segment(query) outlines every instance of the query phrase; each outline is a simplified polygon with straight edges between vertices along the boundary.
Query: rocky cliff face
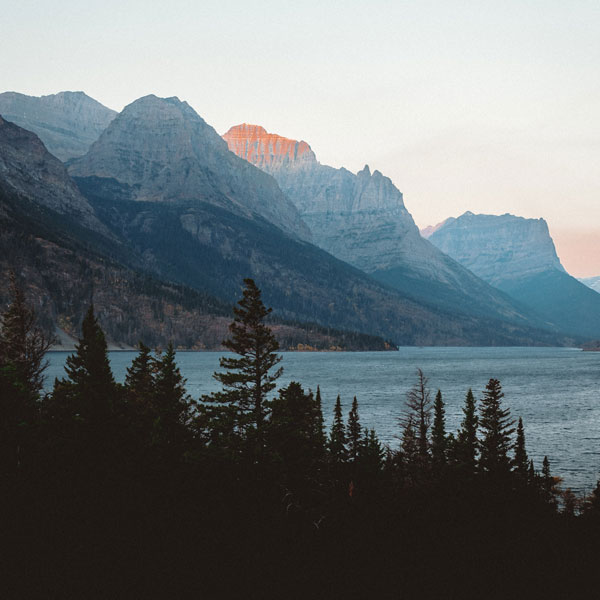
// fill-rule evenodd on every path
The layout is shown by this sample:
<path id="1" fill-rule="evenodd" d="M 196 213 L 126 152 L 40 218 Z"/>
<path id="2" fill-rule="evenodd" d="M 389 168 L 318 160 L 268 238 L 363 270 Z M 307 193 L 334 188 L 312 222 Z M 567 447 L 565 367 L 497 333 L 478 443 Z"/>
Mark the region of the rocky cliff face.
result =
<path id="1" fill-rule="evenodd" d="M 54 156 L 47 151 L 44 145 L 36 135 L 0 117 L 0 187 L 18 196 L 32 200 L 63 215 L 68 215 L 86 227 L 102 232 L 107 231 L 97 218 L 93 209 L 70 178 L 64 165 Z"/>
<path id="2" fill-rule="evenodd" d="M 35 97 L 13 92 L 0 93 L 0 114 L 6 119 L 38 135 L 51 153 L 63 161 L 85 154 L 91 145 L 117 114 L 82 92 L 65 92 L 39 97 Z"/>
<path id="3" fill-rule="evenodd" d="M 529 276 L 550 270 L 564 271 L 557 254 L 545 219 L 527 219 L 507 214 L 501 216 L 466 213 L 455 219 L 449 219 L 439 226 L 429 237 L 430 241 L 447 254 L 493 285 L 497 285 L 505 281 Z"/>
<path id="4" fill-rule="evenodd" d="M 376 170 L 372 172 L 367 166 L 355 175 L 345 168 L 337 169 L 320 164 L 308 144 L 268 133 L 260 126 L 244 124 L 233 127 L 223 136 L 231 150 L 274 176 L 282 189 L 293 201 L 312 232 L 314 243 L 338 258 L 372 275 L 379 280 L 419 300 L 448 310 L 511 319 L 521 313 L 511 301 L 444 254 L 422 236 L 405 206 L 402 194 L 389 179 Z"/>
<path id="5" fill-rule="evenodd" d="M 527 219 L 507 214 L 500 216 L 475 214 L 468 212 L 455 219 L 449 219 L 430 236 L 431 242 L 482 278 L 510 295 L 522 304 L 536 310 L 543 317 L 556 324 L 565 332 L 586 337 L 597 337 L 600 333 L 600 295 L 596 293 L 566 273 L 559 260 L 546 222 L 542 219 Z"/>
<path id="6" fill-rule="evenodd" d="M 206 202 L 251 218 L 259 215 L 291 234 L 304 239 L 310 238 L 310 232 L 300 217 L 296 208 L 282 192 L 274 179 L 227 150 L 227 145 L 214 130 L 186 103 L 174 98 L 160 98 L 152 95 L 141 98 L 129 105 L 120 113 L 92 146 L 87 154 L 72 163 L 69 170 L 73 176 L 112 179 L 128 187 L 130 199 L 141 201 L 180 203 Z"/>

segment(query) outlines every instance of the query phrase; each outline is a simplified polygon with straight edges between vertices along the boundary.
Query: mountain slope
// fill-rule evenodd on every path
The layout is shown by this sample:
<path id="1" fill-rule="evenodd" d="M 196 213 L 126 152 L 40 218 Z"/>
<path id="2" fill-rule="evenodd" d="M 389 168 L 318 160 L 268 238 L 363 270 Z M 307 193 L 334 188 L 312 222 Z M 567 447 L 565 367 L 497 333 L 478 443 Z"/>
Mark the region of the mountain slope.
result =
<path id="1" fill-rule="evenodd" d="M 475 276 L 422 237 L 403 201 L 402 194 L 389 179 L 377 171 L 371 172 L 368 166 L 355 175 L 344 168 L 336 169 L 320 164 L 308 144 L 268 133 L 264 128 L 256 125 L 242 124 L 231 128 L 223 137 L 232 151 L 274 176 L 283 190 L 297 206 L 303 219 L 311 229 L 315 243 L 328 252 L 370 274 L 376 279 L 416 300 L 452 313 L 460 313 L 481 318 L 494 318 L 543 326 L 544 322 L 528 310 Z"/>
<path id="2" fill-rule="evenodd" d="M 37 134 L 51 153 L 63 161 L 85 154 L 91 145 L 100 135 L 117 113 L 81 92 L 65 92 L 39 97 L 34 97 L 14 92 L 0 93 L 0 114 L 7 120 Z"/>
<path id="3" fill-rule="evenodd" d="M 279 189 L 274 179 L 227 150 L 225 142 L 186 104 L 174 98 L 161 99 L 151 96 L 139 99 L 124 109 L 85 156 L 71 163 L 70 169 L 80 188 L 112 232 L 143 257 L 145 267 L 161 277 L 180 282 L 232 302 L 239 292 L 238 281 L 252 275 L 263 290 L 266 301 L 283 317 L 376 334 L 406 344 L 515 343 L 508 340 L 545 340 L 554 335 L 533 330 L 530 320 L 506 300 L 506 313 L 496 312 L 493 319 L 484 320 L 467 315 L 456 315 L 380 285 L 363 273 L 298 238 L 298 212 Z M 255 193 L 264 189 L 271 195 Z"/>
<path id="4" fill-rule="evenodd" d="M 57 326 L 59 337 L 78 336 L 81 320 L 90 302 L 94 302 L 100 321 L 110 340 L 118 345 L 134 346 L 140 339 L 154 346 L 165 346 L 169 341 L 186 348 L 220 348 L 222 340 L 227 336 L 231 313 L 231 306 L 203 292 L 159 280 L 142 271 L 144 260 L 129 246 L 108 231 L 69 177 L 62 163 L 47 151 L 36 135 L 0 118 L 0 311 L 8 301 L 8 277 L 11 270 L 15 271 L 36 309 L 46 330 L 52 332 Z M 327 329 L 314 324 L 293 323 L 274 318 L 272 325 L 276 335 L 285 348 L 301 345 L 324 349 L 335 348 L 373 350 L 390 348 L 382 339 L 353 332 Z M 239 296 L 240 278 L 234 296 Z"/>
<path id="5" fill-rule="evenodd" d="M 85 156 L 72 162 L 69 169 L 73 176 L 80 177 L 111 178 L 126 186 L 128 199 L 139 201 L 181 203 L 206 202 L 250 218 L 257 215 L 275 224 L 285 231 L 303 239 L 310 239 L 310 232 L 301 219 L 295 207 L 281 191 L 274 179 L 229 152 L 226 144 L 214 130 L 186 103 L 174 98 L 161 99 L 151 95 L 139 99 L 126 107 L 111 123 Z"/>
<path id="6" fill-rule="evenodd" d="M 468 212 L 458 218 L 447 221 L 430 236 L 429 240 L 476 274 L 558 325 L 562 330 L 572 334 L 597 337 L 600 333 L 600 296 L 567 273 L 561 265 L 546 223 L 543 219 L 526 219 L 507 214 L 501 216 L 489 215 L 478 215 Z"/>
<path id="7" fill-rule="evenodd" d="M 27 198 L 35 198 L 46 207 L 71 218 L 77 222 L 96 231 L 107 233 L 106 228 L 101 224 L 87 200 L 83 197 L 69 176 L 65 167 L 59 160 L 47 151 L 44 145 L 36 135 L 0 117 L 0 178 L 5 189 Z"/>

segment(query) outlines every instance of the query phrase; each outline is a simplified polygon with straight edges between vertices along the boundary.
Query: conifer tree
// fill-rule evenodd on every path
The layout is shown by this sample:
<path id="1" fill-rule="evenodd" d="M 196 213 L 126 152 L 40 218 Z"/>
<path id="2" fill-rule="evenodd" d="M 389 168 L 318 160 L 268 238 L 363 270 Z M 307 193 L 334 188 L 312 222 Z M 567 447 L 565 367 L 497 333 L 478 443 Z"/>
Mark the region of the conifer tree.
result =
<path id="1" fill-rule="evenodd" d="M 82 337 L 76 346 L 75 353 L 69 356 L 66 361 L 65 370 L 67 374 L 67 380 L 61 380 L 55 384 L 54 395 L 65 392 L 76 398 L 77 405 L 75 409 L 82 417 L 90 422 L 99 423 L 108 419 L 117 399 L 117 387 L 110 366 L 105 336 L 94 314 L 94 308 L 91 304 L 82 323 Z"/>
<path id="2" fill-rule="evenodd" d="M 344 425 L 342 409 L 340 396 L 338 394 L 334 409 L 334 417 L 330 433 L 328 446 L 330 455 L 335 463 L 340 463 L 345 462 L 347 455 L 347 450 L 346 445 L 347 443 L 345 425 Z"/>
<path id="3" fill-rule="evenodd" d="M 279 390 L 279 395 L 271 403 L 271 418 L 269 422 L 267 431 L 268 449 L 282 461 L 287 480 L 297 488 L 315 476 L 323 455 L 323 443 L 322 434 L 315 425 L 316 407 L 315 400 L 312 392 L 306 393 L 298 382 L 292 382 L 286 387 Z"/>
<path id="4" fill-rule="evenodd" d="M 476 464 L 478 448 L 477 432 L 479 421 L 476 409 L 476 401 L 471 389 L 469 389 L 466 396 L 463 411 L 464 416 L 456 440 L 454 447 L 454 452 L 455 458 L 458 464 L 466 473 L 473 474 L 476 469 Z"/>
<path id="5" fill-rule="evenodd" d="M 585 506 L 585 515 L 592 518 L 594 520 L 600 522 L 600 480 L 598 480 L 596 487 L 587 499 Z"/>
<path id="6" fill-rule="evenodd" d="M 551 506 L 556 508 L 556 499 L 557 491 L 555 478 L 551 475 L 550 464 L 547 456 L 545 455 L 542 463 L 541 480 L 541 486 L 542 496 L 545 502 Z"/>
<path id="7" fill-rule="evenodd" d="M 139 349 L 139 353 L 133 360 L 126 373 L 125 385 L 129 400 L 140 407 L 144 406 L 148 406 L 152 404 L 155 390 L 155 378 L 157 367 L 157 361 L 152 357 L 150 348 L 140 341 L 138 345 Z"/>
<path id="8" fill-rule="evenodd" d="M 494 476 L 499 476 L 507 474 L 510 468 L 510 461 L 508 453 L 511 448 L 511 436 L 514 431 L 512 427 L 514 422 L 510 417 L 510 409 L 502 409 L 502 399 L 504 397 L 499 380 L 491 378 L 488 383 L 481 402 L 479 423 L 482 434 L 480 445 L 481 454 L 479 463 L 482 471 Z"/>
<path id="9" fill-rule="evenodd" d="M 515 453 L 513 463 L 513 471 L 522 482 L 526 482 L 528 479 L 529 463 L 526 451 L 525 442 L 525 437 L 523 424 L 521 416 L 519 418 L 517 428 L 517 434 L 515 448 Z"/>
<path id="10" fill-rule="evenodd" d="M 181 453 L 188 434 L 187 424 L 189 424 L 192 402 L 185 389 L 186 380 L 182 375 L 175 359 L 176 355 L 172 343 L 169 343 L 166 352 L 157 359 L 157 364 L 151 414 L 153 419 L 152 444 L 161 450 L 166 460 L 176 460 Z"/>
<path id="11" fill-rule="evenodd" d="M 281 360 L 281 356 L 276 354 L 279 346 L 271 330 L 263 321 L 273 310 L 265 307 L 262 301 L 260 291 L 252 279 L 244 279 L 245 287 L 242 298 L 234 309 L 234 319 L 229 328 L 231 337 L 222 343 L 225 347 L 240 358 L 221 357 L 220 366 L 228 371 L 214 373 L 214 378 L 223 385 L 223 391 L 203 399 L 207 401 L 222 403 L 232 409 L 224 414 L 225 419 L 231 418 L 234 429 L 246 438 L 252 448 L 255 459 L 260 459 L 264 445 L 264 427 L 268 414 L 267 393 L 276 387 L 275 381 L 281 376 L 282 368 L 271 371 Z"/>
<path id="12" fill-rule="evenodd" d="M 21 395 L 27 398 L 30 404 L 38 397 L 44 382 L 44 372 L 47 366 L 45 355 L 51 345 L 52 340 L 46 336 L 37 324 L 36 312 L 27 304 L 23 290 L 18 284 L 14 272 L 10 272 L 9 289 L 11 301 L 7 309 L 2 315 L 0 323 L 0 369 L 5 375 L 5 383 L 11 380 L 14 391 L 20 391 Z"/>
<path id="13" fill-rule="evenodd" d="M 320 388 L 318 385 L 313 407 L 313 424 L 314 430 L 313 434 L 316 441 L 321 448 L 325 448 L 326 443 L 324 426 L 324 422 L 322 410 L 322 401 Z"/>
<path id="14" fill-rule="evenodd" d="M 445 426 L 445 409 L 441 391 L 438 389 L 434 403 L 434 417 L 432 429 L 432 434 L 431 447 L 433 464 L 439 467 L 446 464 L 447 442 L 447 438 Z"/>
<path id="15" fill-rule="evenodd" d="M 418 459 L 419 453 L 416 431 L 412 416 L 408 416 L 407 420 L 404 419 L 401 445 L 402 462 L 408 466 L 414 466 Z"/>
<path id="16" fill-rule="evenodd" d="M 361 442 L 361 427 L 359 419 L 357 398 L 354 397 L 350 413 L 349 412 L 347 431 L 348 454 L 349 458 L 352 462 L 356 462 L 359 453 Z"/>
<path id="17" fill-rule="evenodd" d="M 377 473 L 383 468 L 385 452 L 378 438 L 374 429 L 369 430 L 365 427 L 359 453 L 359 461 L 363 471 L 372 476 Z"/>
<path id="18" fill-rule="evenodd" d="M 418 454 L 422 463 L 426 463 L 429 457 L 429 450 L 428 431 L 430 426 L 431 414 L 431 403 L 430 392 L 428 388 L 428 380 L 425 376 L 422 370 L 418 367 L 417 372 L 417 381 L 411 390 L 407 393 L 405 409 L 404 423 L 406 424 L 410 421 L 414 430 L 416 445 Z"/>

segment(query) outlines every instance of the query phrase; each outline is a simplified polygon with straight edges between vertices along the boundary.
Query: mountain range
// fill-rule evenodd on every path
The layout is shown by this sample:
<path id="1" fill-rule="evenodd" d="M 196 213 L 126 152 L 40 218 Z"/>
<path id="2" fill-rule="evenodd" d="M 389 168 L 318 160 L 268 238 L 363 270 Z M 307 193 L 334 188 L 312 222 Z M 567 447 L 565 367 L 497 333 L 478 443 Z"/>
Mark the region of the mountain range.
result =
<path id="1" fill-rule="evenodd" d="M 8 250 L 0 260 L 3 278 L 14 262 L 46 310 L 47 320 L 72 332 L 85 304 L 93 297 L 113 339 L 132 343 L 142 331 L 161 344 L 170 336 L 187 347 L 215 347 L 230 306 L 239 296 L 242 277 L 252 276 L 263 290 L 265 301 L 273 306 L 280 333 L 291 340 L 320 338 L 321 348 L 344 340 L 363 346 L 383 347 L 382 337 L 396 344 L 560 344 L 573 342 L 552 321 L 482 280 L 420 236 L 399 192 L 388 178 L 367 168 L 357 174 L 320 165 L 308 144 L 279 138 L 273 152 L 258 148 L 245 156 L 241 149 L 248 137 L 269 135 L 258 130 L 236 131 L 238 148 L 230 152 L 232 131 L 222 139 L 185 101 L 148 95 L 126 106 L 91 142 L 73 126 L 71 130 L 84 154 L 65 156 L 68 172 L 33 133 L 43 134 L 66 119 L 62 104 L 53 122 L 50 110 L 42 124 L 31 122 L 29 133 L 4 119 L 0 125 L 0 173 L 2 236 L 7 249 L 21 239 L 22 260 Z M 37 170 L 27 165 L 37 151 Z M 21 136 L 18 153 L 10 139 Z M 49 169 L 56 175 L 44 178 Z"/>
<path id="2" fill-rule="evenodd" d="M 423 232 L 433 244 L 483 279 L 559 326 L 561 330 L 579 336 L 600 337 L 600 296 L 565 271 L 557 255 L 546 221 L 542 219 L 527 219 L 508 214 L 497 216 L 467 212 L 457 218 L 450 218 L 433 228 Z"/>

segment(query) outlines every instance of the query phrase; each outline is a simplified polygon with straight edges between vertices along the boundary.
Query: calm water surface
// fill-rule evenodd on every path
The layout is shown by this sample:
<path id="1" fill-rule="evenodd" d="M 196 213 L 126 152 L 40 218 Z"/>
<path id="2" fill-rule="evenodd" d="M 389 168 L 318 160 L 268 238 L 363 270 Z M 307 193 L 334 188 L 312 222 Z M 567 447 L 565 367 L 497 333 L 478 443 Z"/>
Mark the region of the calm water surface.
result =
<path id="1" fill-rule="evenodd" d="M 421 367 L 429 379 L 432 394 L 441 389 L 446 405 L 448 431 L 457 430 L 462 416 L 461 410 L 466 392 L 470 386 L 478 399 L 490 376 L 499 379 L 505 392 L 505 404 L 516 418 L 520 416 L 524 419 L 528 452 L 539 470 L 544 455 L 548 455 L 553 473 L 564 478 L 564 485 L 580 491 L 590 492 L 600 475 L 600 352 L 588 352 L 567 348 L 424 348 L 406 347 L 397 352 L 329 353 L 283 353 L 284 374 L 280 380 L 281 387 L 293 379 L 314 390 L 320 384 L 326 421 L 330 421 L 336 396 L 340 393 L 345 413 L 349 411 L 353 396 L 357 395 L 362 425 L 376 428 L 381 440 L 395 447 L 398 443 L 399 427 L 397 421 L 401 413 L 406 393 L 415 381 L 415 369 Z M 207 352 L 179 352 L 176 359 L 187 381 L 188 392 L 195 398 L 218 389 L 218 385 L 211 377 L 223 353 Z M 110 352 L 110 361 L 116 377 L 121 382 L 135 352 Z M 64 362 L 69 353 L 55 352 L 50 354 L 47 384 L 64 375 Z"/>

